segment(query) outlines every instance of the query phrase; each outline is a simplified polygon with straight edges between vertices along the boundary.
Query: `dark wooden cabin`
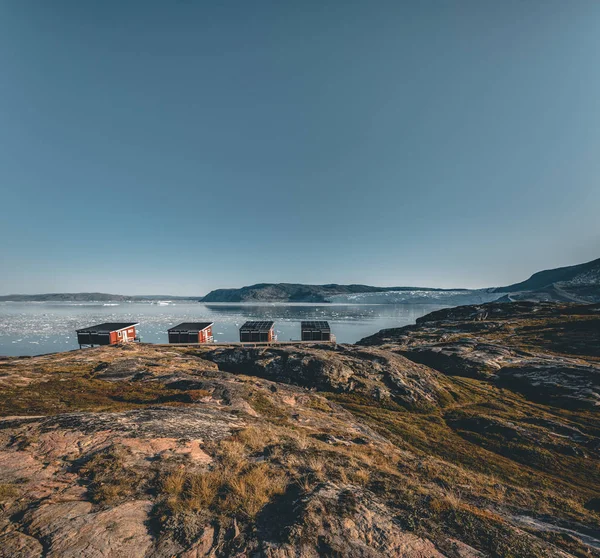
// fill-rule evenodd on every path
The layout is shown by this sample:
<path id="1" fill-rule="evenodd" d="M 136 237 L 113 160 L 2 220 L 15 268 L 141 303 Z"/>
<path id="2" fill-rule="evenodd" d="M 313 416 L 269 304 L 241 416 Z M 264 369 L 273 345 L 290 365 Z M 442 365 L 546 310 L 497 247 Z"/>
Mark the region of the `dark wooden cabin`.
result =
<path id="1" fill-rule="evenodd" d="M 77 330 L 76 329 L 79 347 L 85 346 L 108 345 L 135 341 L 139 340 L 135 327 L 140 323 L 104 323 Z"/>
<path id="2" fill-rule="evenodd" d="M 331 334 L 331 329 L 327 321 L 301 321 L 301 341 L 329 341 L 332 339 Z"/>
<path id="3" fill-rule="evenodd" d="M 275 340 L 274 329 L 274 321 L 247 321 L 240 329 L 240 342 L 270 342 Z"/>
<path id="4" fill-rule="evenodd" d="M 168 330 L 169 343 L 209 343 L 213 342 L 212 325 L 213 327 L 214 322 L 185 322 L 173 327 Z"/>

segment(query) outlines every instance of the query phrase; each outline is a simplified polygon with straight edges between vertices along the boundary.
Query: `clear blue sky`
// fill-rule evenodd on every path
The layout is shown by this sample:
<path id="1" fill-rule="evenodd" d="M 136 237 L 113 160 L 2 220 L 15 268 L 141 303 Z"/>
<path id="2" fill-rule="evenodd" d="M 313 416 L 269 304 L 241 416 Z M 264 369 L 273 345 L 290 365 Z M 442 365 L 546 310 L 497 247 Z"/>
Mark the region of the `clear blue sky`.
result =
<path id="1" fill-rule="evenodd" d="M 13 1 L 0 3 L 0 292 L 100 291 L 121 293 L 202 294 L 213 288 L 264 282 L 351 283 L 471 287 L 499 285 L 521 280 L 537 270 L 591 260 L 600 256 L 600 2 L 595 0 L 315 1 L 296 2 L 226 1 Z"/>

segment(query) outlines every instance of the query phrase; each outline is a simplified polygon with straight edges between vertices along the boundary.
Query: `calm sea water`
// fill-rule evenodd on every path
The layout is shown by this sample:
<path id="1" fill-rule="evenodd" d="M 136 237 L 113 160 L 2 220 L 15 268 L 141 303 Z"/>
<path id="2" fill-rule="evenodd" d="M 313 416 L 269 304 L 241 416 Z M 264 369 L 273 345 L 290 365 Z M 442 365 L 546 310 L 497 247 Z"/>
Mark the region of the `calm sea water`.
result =
<path id="1" fill-rule="evenodd" d="M 214 321 L 213 334 L 217 342 L 239 341 L 238 328 L 248 319 L 267 319 L 275 321 L 275 330 L 279 340 L 300 339 L 300 321 L 308 319 L 328 320 L 339 343 L 353 343 L 384 328 L 397 327 L 414 323 L 417 318 L 445 306 L 430 304 L 369 305 L 327 304 L 206 304 L 194 302 L 130 303 L 24 303 L 0 302 L 0 355 L 9 356 L 30 355 L 69 350 L 78 348 L 75 329 L 103 322 L 135 321 L 140 322 L 138 332 L 143 342 L 167 343 L 167 329 L 184 321 Z"/>

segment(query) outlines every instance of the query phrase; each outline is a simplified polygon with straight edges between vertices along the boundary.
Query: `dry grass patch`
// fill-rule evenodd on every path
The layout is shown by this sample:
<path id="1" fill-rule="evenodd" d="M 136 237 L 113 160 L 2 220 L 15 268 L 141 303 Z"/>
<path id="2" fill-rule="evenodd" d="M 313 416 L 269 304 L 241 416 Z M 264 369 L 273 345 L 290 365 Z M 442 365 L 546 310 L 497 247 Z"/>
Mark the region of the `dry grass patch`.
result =
<path id="1" fill-rule="evenodd" d="M 159 484 L 160 495 L 162 499 L 160 514 L 163 522 L 171 517 L 183 514 L 204 512 L 212 516 L 223 517 L 237 517 L 245 520 L 254 518 L 267 503 L 276 495 L 284 492 L 290 480 L 285 472 L 266 463 L 247 463 L 239 469 L 230 469 L 223 463 L 212 470 L 204 472 L 188 472 L 182 469 L 167 473 Z"/>
<path id="2" fill-rule="evenodd" d="M 314 455 L 310 455 L 305 459 L 304 463 L 307 470 L 317 479 L 321 481 L 325 479 L 328 465 L 327 461 L 323 455 L 316 454 Z"/>
<path id="3" fill-rule="evenodd" d="M 182 467 L 170 472 L 161 479 L 161 489 L 163 493 L 172 496 L 178 496 L 183 493 L 183 492 L 187 477 L 185 469 Z"/>
<path id="4" fill-rule="evenodd" d="M 222 474 L 219 470 L 200 474 L 193 475 L 189 480 L 189 498 L 195 510 L 207 509 L 214 502 L 217 495 L 222 484 Z"/>
<path id="5" fill-rule="evenodd" d="M 294 448 L 300 451 L 304 451 L 308 449 L 312 445 L 312 441 L 310 437 L 303 431 L 292 431 L 290 434 L 290 441 Z"/>
<path id="6" fill-rule="evenodd" d="M 13 500 L 19 496 L 20 492 L 16 486 L 12 484 L 4 483 L 0 483 L 0 503 L 3 503 L 7 501 Z"/>
<path id="7" fill-rule="evenodd" d="M 272 428 L 262 429 L 257 426 L 252 426 L 238 432 L 231 438 L 209 447 L 214 459 L 212 468 L 208 470 L 191 470 L 183 467 L 163 472 L 158 481 L 158 504 L 154 515 L 166 530 L 182 522 L 188 522 L 191 516 L 202 516 L 207 522 L 214 518 L 224 522 L 235 518 L 243 522 L 252 520 L 275 496 L 284 492 L 290 481 L 290 475 L 286 468 L 271 461 L 254 462 L 249 456 L 262 449 L 277 436 Z"/>
<path id="8" fill-rule="evenodd" d="M 276 404 L 262 392 L 255 390 L 250 394 L 248 401 L 253 409 L 266 420 L 280 424 L 287 419 L 287 415 L 284 409 Z"/>
<path id="9" fill-rule="evenodd" d="M 310 399 L 306 402 L 305 406 L 310 409 L 321 412 L 331 414 L 333 411 L 329 402 L 325 398 L 321 397 L 310 397 Z"/>
<path id="10" fill-rule="evenodd" d="M 247 448 L 254 452 L 263 450 L 272 440 L 272 432 L 268 425 L 265 425 L 260 427 L 254 426 L 249 427 L 236 433 L 236 438 Z"/>
<path id="11" fill-rule="evenodd" d="M 350 483 L 362 486 L 367 486 L 371 478 L 371 474 L 368 470 L 364 469 L 357 468 L 349 471 L 348 476 Z"/>
<path id="12" fill-rule="evenodd" d="M 88 494 L 92 502 L 102 505 L 114 505 L 134 496 L 143 489 L 147 479 L 139 472 L 125 465 L 125 454 L 123 449 L 112 446 L 95 454 L 79 469 L 79 474 L 88 481 Z"/>
<path id="13" fill-rule="evenodd" d="M 226 495 L 219 509 L 227 515 L 241 515 L 248 519 L 254 518 L 263 507 L 276 495 L 284 493 L 289 481 L 287 476 L 284 472 L 271 468 L 266 462 L 249 466 L 240 474 L 227 479 L 224 484 Z"/>
<path id="14" fill-rule="evenodd" d="M 221 471 L 213 471 L 192 473 L 182 467 L 166 473 L 159 479 L 159 493 L 164 500 L 163 505 L 163 513 L 170 516 L 191 512 L 199 512 L 203 510 L 208 510 L 213 503 L 222 484 L 222 476 Z"/>
<path id="15" fill-rule="evenodd" d="M 224 467 L 226 467 L 231 470 L 238 470 L 243 467 L 246 462 L 247 462 L 246 451 L 244 444 L 236 440 L 224 440 L 219 447 L 218 456 Z"/>

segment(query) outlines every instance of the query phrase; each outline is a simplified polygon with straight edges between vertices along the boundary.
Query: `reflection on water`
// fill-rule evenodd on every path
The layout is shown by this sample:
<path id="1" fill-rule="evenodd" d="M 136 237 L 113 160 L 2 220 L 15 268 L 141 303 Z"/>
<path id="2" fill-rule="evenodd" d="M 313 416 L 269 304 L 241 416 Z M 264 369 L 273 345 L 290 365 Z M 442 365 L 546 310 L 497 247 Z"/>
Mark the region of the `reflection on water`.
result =
<path id="1" fill-rule="evenodd" d="M 167 329 L 183 321 L 215 321 L 213 332 L 216 342 L 238 341 L 238 328 L 248 319 L 267 319 L 275 321 L 275 330 L 279 340 L 300 339 L 300 321 L 308 319 L 328 320 L 339 343 L 352 343 L 383 328 L 398 327 L 414 323 L 418 317 L 443 307 L 431 304 L 367 305 L 335 304 L 240 304 L 180 302 L 166 304 L 138 303 L 20 303 L 0 302 L 0 355 L 30 355 L 78 348 L 75 330 L 97 323 L 115 321 L 140 321 L 138 330 L 142 341 L 167 343 Z"/>

